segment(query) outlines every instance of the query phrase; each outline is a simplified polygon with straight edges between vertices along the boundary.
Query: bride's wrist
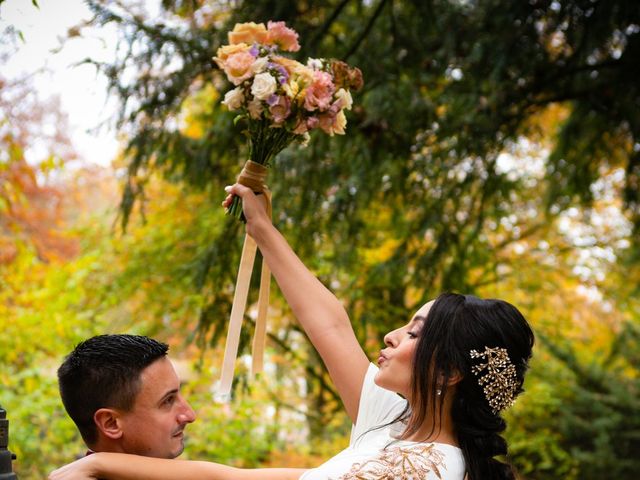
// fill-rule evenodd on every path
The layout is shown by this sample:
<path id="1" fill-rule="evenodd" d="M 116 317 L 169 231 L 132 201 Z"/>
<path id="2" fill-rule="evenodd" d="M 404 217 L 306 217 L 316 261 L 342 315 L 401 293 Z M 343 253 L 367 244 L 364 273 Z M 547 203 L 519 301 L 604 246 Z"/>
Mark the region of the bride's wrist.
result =
<path id="1" fill-rule="evenodd" d="M 104 478 L 102 477 L 108 474 L 105 466 L 110 463 L 109 457 L 112 455 L 116 455 L 118 454 L 102 453 L 96 453 L 89 456 L 91 460 L 89 464 L 90 471 L 90 475 L 97 478 Z"/>
<path id="2" fill-rule="evenodd" d="M 247 223 L 247 232 L 254 240 L 259 241 L 261 240 L 265 233 L 269 232 L 269 229 L 274 228 L 271 222 L 268 217 L 264 216 L 253 219 Z"/>

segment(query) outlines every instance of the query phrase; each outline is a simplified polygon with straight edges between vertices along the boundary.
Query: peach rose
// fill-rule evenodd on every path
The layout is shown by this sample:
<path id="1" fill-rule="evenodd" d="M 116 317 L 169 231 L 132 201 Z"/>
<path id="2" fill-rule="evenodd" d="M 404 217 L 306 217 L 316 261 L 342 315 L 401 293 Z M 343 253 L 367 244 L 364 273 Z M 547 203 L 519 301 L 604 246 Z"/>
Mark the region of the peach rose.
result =
<path id="1" fill-rule="evenodd" d="M 232 55 L 228 58 L 224 64 L 224 70 L 228 78 L 234 85 L 238 85 L 253 75 L 253 71 L 252 67 L 254 63 L 255 59 L 249 52 L 240 52 Z"/>
<path id="2" fill-rule="evenodd" d="M 267 31 L 263 23 L 257 24 L 253 22 L 235 24 L 233 31 L 228 33 L 229 44 L 236 44 L 243 43 L 251 45 L 254 43 L 264 44 L 267 40 Z"/>
<path id="3" fill-rule="evenodd" d="M 250 47 L 245 44 L 238 44 L 234 45 L 226 45 L 218 49 L 216 53 L 216 57 L 213 58 L 214 60 L 221 69 L 225 69 L 225 63 L 230 56 L 237 53 L 244 52 L 248 52 Z"/>

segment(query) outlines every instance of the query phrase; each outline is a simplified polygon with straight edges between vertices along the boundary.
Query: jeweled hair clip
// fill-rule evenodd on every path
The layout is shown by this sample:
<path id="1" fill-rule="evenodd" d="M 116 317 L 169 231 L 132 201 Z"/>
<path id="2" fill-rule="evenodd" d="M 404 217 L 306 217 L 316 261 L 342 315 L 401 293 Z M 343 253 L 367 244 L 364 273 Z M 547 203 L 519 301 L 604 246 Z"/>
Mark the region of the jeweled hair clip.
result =
<path id="1" fill-rule="evenodd" d="M 506 349 L 499 347 L 486 347 L 482 353 L 474 349 L 470 351 L 471 359 L 483 359 L 485 361 L 472 366 L 472 372 L 478 379 L 479 385 L 483 388 L 484 394 L 494 414 L 496 414 L 514 403 L 517 391 L 520 385 L 517 376 L 515 367 L 511 361 Z"/>

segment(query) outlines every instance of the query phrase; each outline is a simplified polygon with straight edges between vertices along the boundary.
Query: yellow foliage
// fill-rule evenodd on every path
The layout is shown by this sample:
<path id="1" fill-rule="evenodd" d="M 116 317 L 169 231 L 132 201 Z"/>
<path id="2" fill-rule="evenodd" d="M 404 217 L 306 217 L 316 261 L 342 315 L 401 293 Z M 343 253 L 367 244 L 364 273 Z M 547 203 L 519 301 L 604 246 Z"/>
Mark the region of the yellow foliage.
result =
<path id="1" fill-rule="evenodd" d="M 565 103 L 552 103 L 529 116 L 526 121 L 525 127 L 529 139 L 534 142 L 547 142 L 555 137 L 560 126 L 564 123 L 571 113 L 571 109 L 569 105 Z"/>
<path id="2" fill-rule="evenodd" d="M 395 252 L 400 242 L 400 240 L 392 238 L 387 238 L 378 246 L 362 250 L 362 257 L 367 265 L 373 265 L 387 261 Z"/>
<path id="3" fill-rule="evenodd" d="M 198 139 L 202 137 L 207 128 L 208 119 L 203 117 L 203 113 L 207 113 L 213 111 L 213 105 L 219 102 L 220 94 L 211 83 L 206 83 L 202 88 L 193 95 L 186 98 L 182 105 L 182 113 L 181 132 L 186 136 L 193 139 Z"/>

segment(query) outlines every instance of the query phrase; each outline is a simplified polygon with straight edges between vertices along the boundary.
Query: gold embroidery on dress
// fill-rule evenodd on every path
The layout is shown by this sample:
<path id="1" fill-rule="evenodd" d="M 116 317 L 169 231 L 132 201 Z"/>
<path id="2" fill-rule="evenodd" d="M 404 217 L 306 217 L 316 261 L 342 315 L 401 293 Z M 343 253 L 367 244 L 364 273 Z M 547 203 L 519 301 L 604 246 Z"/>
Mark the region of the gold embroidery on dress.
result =
<path id="1" fill-rule="evenodd" d="M 354 463 L 349 472 L 339 478 L 339 480 L 420 480 L 425 479 L 428 473 L 432 473 L 441 480 L 441 469 L 447 470 L 444 464 L 445 455 L 432 444 L 422 444 L 408 447 L 394 447 L 382 451 L 379 456 L 361 463 Z"/>

